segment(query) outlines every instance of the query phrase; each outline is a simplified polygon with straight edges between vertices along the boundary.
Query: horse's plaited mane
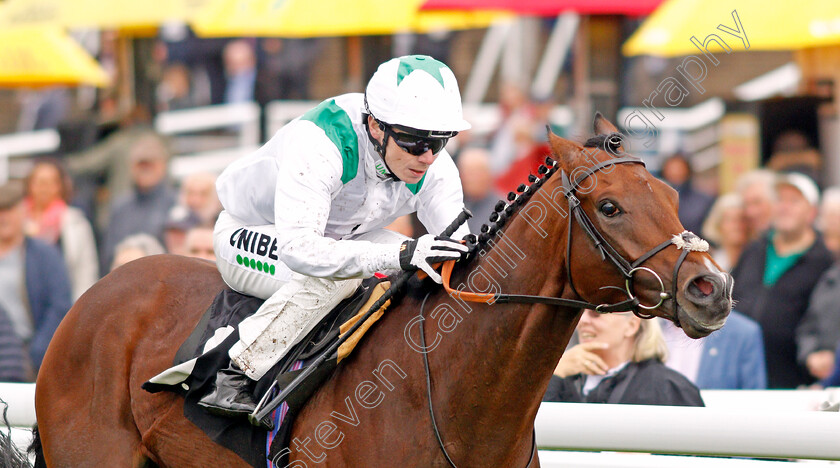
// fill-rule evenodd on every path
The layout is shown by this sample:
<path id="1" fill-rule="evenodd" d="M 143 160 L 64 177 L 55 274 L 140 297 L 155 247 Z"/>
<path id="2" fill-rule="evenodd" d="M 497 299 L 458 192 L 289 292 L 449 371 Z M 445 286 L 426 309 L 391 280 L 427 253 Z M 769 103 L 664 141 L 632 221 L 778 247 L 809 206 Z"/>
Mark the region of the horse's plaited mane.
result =
<path id="1" fill-rule="evenodd" d="M 468 242 L 471 251 L 476 247 L 483 246 L 501 230 L 510 218 L 517 212 L 518 208 L 525 204 L 541 185 L 557 170 L 556 161 L 549 156 L 545 158 L 545 163 L 539 166 L 537 175 L 529 174 L 528 179 L 530 185 L 520 184 L 515 191 L 508 192 L 507 200 L 500 200 L 496 203 L 494 211 L 489 218 L 489 222 L 481 226 L 479 235 L 469 235 Z M 582 145 L 586 148 L 600 148 L 614 156 L 620 153 L 624 138 L 622 134 L 615 132 L 614 133 L 597 135 L 589 139 Z"/>
<path id="2" fill-rule="evenodd" d="M 538 169 L 539 177 L 532 174 L 528 176 L 529 185 L 521 184 L 517 187 L 516 192 L 512 191 L 508 193 L 507 200 L 500 200 L 496 203 L 494 211 L 489 218 L 489 222 L 481 226 L 479 236 L 471 235 L 468 240 L 468 244 L 471 248 L 484 245 L 498 233 L 505 225 L 511 216 L 516 213 L 517 209 L 526 203 L 537 189 L 557 170 L 556 161 L 549 156 L 545 160 L 545 164 L 541 164 Z"/>

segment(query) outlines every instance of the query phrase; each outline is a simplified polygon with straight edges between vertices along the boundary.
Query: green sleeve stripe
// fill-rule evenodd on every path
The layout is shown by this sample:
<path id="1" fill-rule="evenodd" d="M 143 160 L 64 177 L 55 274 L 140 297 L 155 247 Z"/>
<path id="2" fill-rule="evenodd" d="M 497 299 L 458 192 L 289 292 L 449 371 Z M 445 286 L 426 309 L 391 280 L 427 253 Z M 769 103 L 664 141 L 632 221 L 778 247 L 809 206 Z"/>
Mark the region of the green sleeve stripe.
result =
<path id="1" fill-rule="evenodd" d="M 343 170 L 341 180 L 344 185 L 357 176 L 359 162 L 358 145 L 358 138 L 351 121 L 346 112 L 336 104 L 334 99 L 324 101 L 301 116 L 301 120 L 307 120 L 312 122 L 324 131 L 333 144 L 338 148 L 342 155 Z"/>
<path id="2" fill-rule="evenodd" d="M 422 187 L 423 184 L 426 176 L 426 174 L 424 174 L 420 181 L 414 184 L 406 184 L 406 186 L 409 190 L 412 193 L 416 195 Z"/>

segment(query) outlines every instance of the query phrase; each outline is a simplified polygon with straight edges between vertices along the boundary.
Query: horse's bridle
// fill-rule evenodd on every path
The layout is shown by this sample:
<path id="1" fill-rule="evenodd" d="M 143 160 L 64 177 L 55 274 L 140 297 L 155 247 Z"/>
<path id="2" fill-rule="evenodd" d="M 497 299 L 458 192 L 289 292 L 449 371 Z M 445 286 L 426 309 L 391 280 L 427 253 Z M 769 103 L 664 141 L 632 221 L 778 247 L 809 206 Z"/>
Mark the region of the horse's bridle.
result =
<path id="1" fill-rule="evenodd" d="M 642 318 L 651 318 L 654 316 L 643 313 L 638 309 L 651 310 L 658 308 L 668 299 L 673 299 L 676 303 L 679 270 L 690 251 L 708 251 L 708 244 L 693 233 L 684 231 L 663 242 L 642 255 L 631 263 L 618 253 L 597 229 L 581 206 L 576 194 L 578 188 L 583 181 L 601 169 L 615 164 L 630 163 L 645 164 L 640 158 L 624 156 L 599 163 L 588 169 L 572 183 L 565 171 L 561 171 L 561 179 L 564 195 L 568 201 L 569 211 L 584 231 L 592 240 L 601 253 L 602 260 L 609 259 L 621 272 L 625 280 L 625 291 L 630 299 L 614 304 L 600 304 L 592 308 L 599 312 L 615 311 L 626 306 L 623 310 L 632 310 L 634 314 Z M 652 269 L 640 265 L 672 244 L 682 251 L 674 267 L 671 295 L 667 292 L 660 276 Z M 651 306 L 643 305 L 633 293 L 633 275 L 640 271 L 645 271 L 653 275 L 660 285 L 659 302 Z M 572 277 L 571 263 L 572 227 L 570 222 L 567 229 L 566 268 L 570 287 L 578 297 L 582 297 L 575 287 Z M 680 326 L 675 307 L 674 319 L 676 326 Z"/>
<path id="2" fill-rule="evenodd" d="M 638 309 L 652 310 L 661 306 L 667 299 L 675 300 L 674 324 L 680 326 L 676 311 L 677 281 L 680 268 L 690 251 L 708 251 L 708 244 L 693 233 L 684 231 L 663 242 L 642 255 L 631 263 L 618 253 L 597 229 L 581 206 L 581 202 L 576 195 L 578 188 L 583 181 L 601 169 L 615 164 L 632 163 L 645 164 L 640 158 L 625 156 L 601 162 L 587 170 L 572 183 L 565 171 L 561 171 L 561 181 L 564 194 L 568 202 L 569 212 L 592 240 L 601 253 L 602 260 L 608 258 L 621 272 L 625 280 L 625 292 L 630 296 L 627 300 L 611 304 L 593 304 L 587 301 L 541 296 L 489 293 L 475 293 L 452 289 L 450 285 L 451 274 L 455 264 L 455 260 L 444 262 L 442 272 L 443 286 L 450 295 L 466 301 L 492 304 L 499 303 L 536 303 L 569 307 L 581 309 L 586 308 L 593 309 L 601 313 L 629 311 L 642 318 L 653 318 Z M 640 265 L 672 244 L 682 251 L 674 267 L 672 294 L 668 293 L 660 276 L 652 269 Z M 639 271 L 646 271 L 653 275 L 659 283 L 661 290 L 658 304 L 651 306 L 643 305 L 633 293 L 633 275 Z M 452 468 L 456 468 L 445 447 L 437 425 L 432 399 L 431 380 L 427 353 L 423 352 L 429 410 L 435 436 L 447 462 Z M 567 227 L 567 243 L 565 264 L 569 284 L 576 295 L 582 297 L 574 286 L 571 270 L 571 248 L 573 224 L 570 220 Z M 536 450 L 535 435 L 533 435 L 531 452 L 526 468 L 532 464 Z M 420 331 L 422 346 L 426 347 L 424 327 L 420 325 Z M 546 178 L 556 171 L 556 162 L 552 162 Z M 428 292 L 421 305 L 420 315 L 422 318 L 426 300 L 430 294 Z"/>
<path id="3" fill-rule="evenodd" d="M 490 293 L 474 293 L 452 289 L 448 283 L 455 261 L 444 263 L 443 271 L 444 287 L 450 294 L 466 301 L 490 303 L 526 303 L 562 306 L 581 309 L 588 308 L 602 313 L 630 311 L 642 318 L 652 318 L 653 316 L 642 312 L 638 309 L 651 310 L 658 308 L 668 299 L 672 299 L 676 302 L 679 270 L 690 251 L 708 251 L 708 243 L 689 231 L 677 234 L 653 248 L 632 262 L 628 262 L 603 236 L 582 208 L 576 192 L 583 181 L 604 168 L 612 165 L 628 163 L 645 164 L 641 159 L 629 156 L 623 156 L 600 162 L 584 172 L 572 183 L 565 171 L 561 171 L 561 181 L 564 194 L 568 202 L 569 212 L 591 239 L 600 252 L 603 259 L 608 259 L 619 269 L 625 280 L 625 290 L 629 299 L 617 303 L 609 304 L 595 304 L 588 301 L 542 296 Z M 672 293 L 668 293 L 660 276 L 652 269 L 640 265 L 672 244 L 682 251 L 675 265 L 673 274 Z M 660 285 L 659 302 L 651 306 L 643 305 L 633 293 L 633 276 L 641 270 L 652 274 Z M 575 287 L 572 279 L 571 266 L 571 250 L 573 223 L 569 221 L 567 229 L 567 244 L 565 265 L 571 288 L 578 297 L 582 297 Z M 552 162 L 546 178 L 556 171 L 556 162 Z M 674 322 L 679 326 L 675 305 Z M 620 288 L 612 286 L 604 288 Z"/>

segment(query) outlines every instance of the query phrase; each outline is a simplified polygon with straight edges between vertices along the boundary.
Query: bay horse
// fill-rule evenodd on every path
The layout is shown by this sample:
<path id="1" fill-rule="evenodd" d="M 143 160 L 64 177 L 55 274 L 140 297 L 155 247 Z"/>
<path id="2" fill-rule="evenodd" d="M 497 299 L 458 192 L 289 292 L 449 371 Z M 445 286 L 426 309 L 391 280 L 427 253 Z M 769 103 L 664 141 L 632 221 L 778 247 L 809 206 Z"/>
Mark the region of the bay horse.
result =
<path id="1" fill-rule="evenodd" d="M 366 467 L 371 466 L 540 466 L 531 440 L 535 417 L 547 384 L 581 314 L 580 307 L 541 303 L 473 303 L 451 296 L 435 284 L 422 296 L 410 295 L 390 309 L 298 414 L 292 428 L 290 466 Z M 635 298 L 651 313 L 677 322 L 690 337 L 703 337 L 722 326 L 731 308 L 731 278 L 720 270 L 705 251 L 675 248 L 670 240 L 684 231 L 677 217 L 678 197 L 674 190 L 652 176 L 636 158 L 620 157 L 596 145 L 582 145 L 550 134 L 553 159 L 509 204 L 501 203 L 491 225 L 483 228 L 475 257 L 456 266 L 451 278 L 457 289 L 472 292 L 517 294 L 595 303 L 608 311 Z M 224 284 L 212 263 L 175 256 L 155 256 L 135 261 L 109 274 L 78 300 L 54 335 L 37 378 L 36 406 L 40 443 L 39 463 L 52 467 L 248 467 L 239 457 L 215 443 L 183 416 L 183 399 L 168 392 L 149 394 L 139 388 L 143 382 L 170 366 L 175 353 Z M 594 129 L 604 143 L 617 134 L 617 129 L 598 113 Z M 618 265 L 635 268 L 627 277 Z"/>

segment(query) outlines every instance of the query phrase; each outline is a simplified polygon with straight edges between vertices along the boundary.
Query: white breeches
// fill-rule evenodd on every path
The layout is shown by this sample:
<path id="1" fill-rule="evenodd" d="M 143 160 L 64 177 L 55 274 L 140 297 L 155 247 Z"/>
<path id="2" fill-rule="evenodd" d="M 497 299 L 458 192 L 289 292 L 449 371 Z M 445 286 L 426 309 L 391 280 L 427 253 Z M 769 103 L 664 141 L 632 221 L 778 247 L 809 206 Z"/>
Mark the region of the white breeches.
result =
<path id="1" fill-rule="evenodd" d="M 274 225 L 244 226 L 226 213 L 221 212 L 214 231 L 214 247 L 217 258 L 217 265 L 224 280 L 233 290 L 267 300 L 253 315 L 243 320 L 238 326 L 240 339 L 229 351 L 230 358 L 252 379 L 259 380 L 294 345 L 309 333 L 316 324 L 339 303 L 357 289 L 363 279 L 333 280 L 302 275 L 292 271 L 278 259 L 276 244 L 276 231 Z M 354 238 L 381 243 L 401 243 L 407 238 L 391 231 L 377 230 Z"/>

